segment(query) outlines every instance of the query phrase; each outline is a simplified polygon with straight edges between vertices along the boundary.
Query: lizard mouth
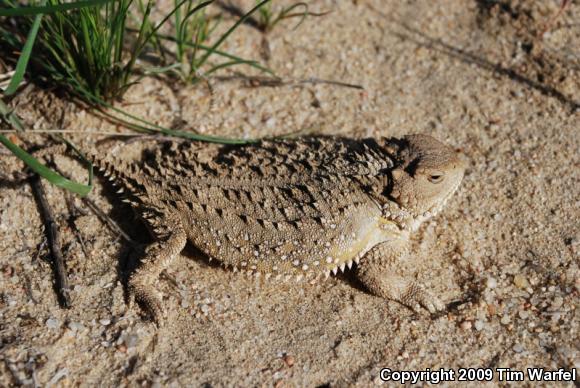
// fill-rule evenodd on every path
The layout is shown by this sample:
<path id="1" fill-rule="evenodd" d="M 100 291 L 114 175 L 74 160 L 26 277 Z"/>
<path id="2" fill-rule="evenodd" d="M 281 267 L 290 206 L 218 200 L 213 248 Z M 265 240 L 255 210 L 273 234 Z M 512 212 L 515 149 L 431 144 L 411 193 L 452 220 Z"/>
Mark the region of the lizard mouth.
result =
<path id="1" fill-rule="evenodd" d="M 415 222 L 420 223 L 438 214 L 446 204 L 448 201 L 457 190 L 461 182 L 462 181 L 458 181 L 446 195 L 444 198 L 436 203 L 429 209 L 420 214 L 415 215 Z M 411 225 L 411 229 L 416 229 L 419 225 Z"/>
<path id="2" fill-rule="evenodd" d="M 396 201 L 384 203 L 382 212 L 384 218 L 397 224 L 401 230 L 409 230 L 413 231 L 417 229 L 420 224 L 426 220 L 438 214 L 446 204 L 449 199 L 457 190 L 461 182 L 459 180 L 445 196 L 443 199 L 437 202 L 427 210 L 420 213 L 411 211 Z"/>

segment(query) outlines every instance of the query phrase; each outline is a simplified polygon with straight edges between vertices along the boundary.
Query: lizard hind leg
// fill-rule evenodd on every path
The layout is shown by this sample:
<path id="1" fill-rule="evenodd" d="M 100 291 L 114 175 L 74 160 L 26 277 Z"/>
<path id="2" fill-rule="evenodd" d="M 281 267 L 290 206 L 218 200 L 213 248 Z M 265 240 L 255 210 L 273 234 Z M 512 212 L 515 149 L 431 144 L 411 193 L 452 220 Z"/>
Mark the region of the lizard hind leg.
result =
<path id="1" fill-rule="evenodd" d="M 129 286 L 130 292 L 137 302 L 143 306 L 147 313 L 151 314 L 152 318 L 158 326 L 162 326 L 165 315 L 165 310 L 163 307 L 159 292 L 155 289 L 155 284 L 159 277 L 160 273 L 170 265 L 174 259 L 183 249 L 187 241 L 186 234 L 182 226 L 178 223 L 171 226 L 171 231 L 161 237 L 146 249 L 145 255 L 140 264 L 130 277 L 129 282 Z"/>

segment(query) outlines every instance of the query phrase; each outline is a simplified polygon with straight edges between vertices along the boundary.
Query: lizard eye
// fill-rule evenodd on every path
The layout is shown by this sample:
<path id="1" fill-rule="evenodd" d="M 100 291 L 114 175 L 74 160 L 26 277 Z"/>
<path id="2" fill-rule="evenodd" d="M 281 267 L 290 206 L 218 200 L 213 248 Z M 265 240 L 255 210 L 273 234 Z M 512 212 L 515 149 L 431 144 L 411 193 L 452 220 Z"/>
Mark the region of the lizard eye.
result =
<path id="1" fill-rule="evenodd" d="M 442 174 L 433 174 L 429 176 L 428 179 L 430 182 L 436 184 L 441 182 L 442 180 L 443 182 L 444 175 Z"/>

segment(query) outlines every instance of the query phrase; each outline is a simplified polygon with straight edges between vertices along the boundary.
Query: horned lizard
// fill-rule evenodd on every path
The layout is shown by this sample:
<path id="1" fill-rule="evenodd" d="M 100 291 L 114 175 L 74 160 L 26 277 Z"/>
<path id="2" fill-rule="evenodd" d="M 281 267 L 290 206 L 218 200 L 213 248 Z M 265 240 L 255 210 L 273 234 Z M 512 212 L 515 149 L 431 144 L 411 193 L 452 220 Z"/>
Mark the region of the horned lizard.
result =
<path id="1" fill-rule="evenodd" d="M 209 258 L 218 260 L 226 267 L 258 277 L 312 282 L 356 265 L 356 277 L 375 295 L 397 301 L 414 309 L 425 308 L 432 313 L 444 309 L 444 304 L 415 281 L 394 272 L 393 262 L 405 254 L 410 235 L 422 222 L 436 214 L 458 187 L 463 177 L 465 167 L 457 152 L 428 135 L 415 134 L 403 137 L 356 140 L 334 137 L 309 137 L 292 140 L 268 141 L 242 146 L 226 146 L 197 142 L 167 145 L 141 165 L 129 164 L 95 154 L 90 155 L 95 165 L 119 187 L 119 191 L 148 224 L 156 241 L 147 248 L 140 265 L 130 277 L 129 285 L 133 295 L 151 313 L 158 324 L 163 323 L 164 309 L 155 285 L 162 270 L 166 269 L 189 241 Z"/>

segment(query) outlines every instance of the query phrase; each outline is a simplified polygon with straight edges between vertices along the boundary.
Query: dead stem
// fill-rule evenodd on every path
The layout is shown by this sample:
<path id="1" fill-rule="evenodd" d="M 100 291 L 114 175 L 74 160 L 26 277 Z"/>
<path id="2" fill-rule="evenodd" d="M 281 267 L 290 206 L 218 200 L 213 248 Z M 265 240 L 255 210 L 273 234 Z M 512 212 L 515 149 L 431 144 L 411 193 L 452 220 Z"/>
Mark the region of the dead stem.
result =
<path id="1" fill-rule="evenodd" d="M 45 227 L 46 234 L 49 247 L 52 258 L 53 268 L 55 274 L 56 284 L 55 286 L 60 306 L 68 309 L 71 305 L 70 296 L 70 287 L 68 281 L 60 244 L 60 235 L 58 225 L 55 221 L 51 208 L 46 198 L 46 195 L 39 176 L 35 174 L 30 177 L 29 181 L 35 198 L 39 207 L 40 211 Z"/>

